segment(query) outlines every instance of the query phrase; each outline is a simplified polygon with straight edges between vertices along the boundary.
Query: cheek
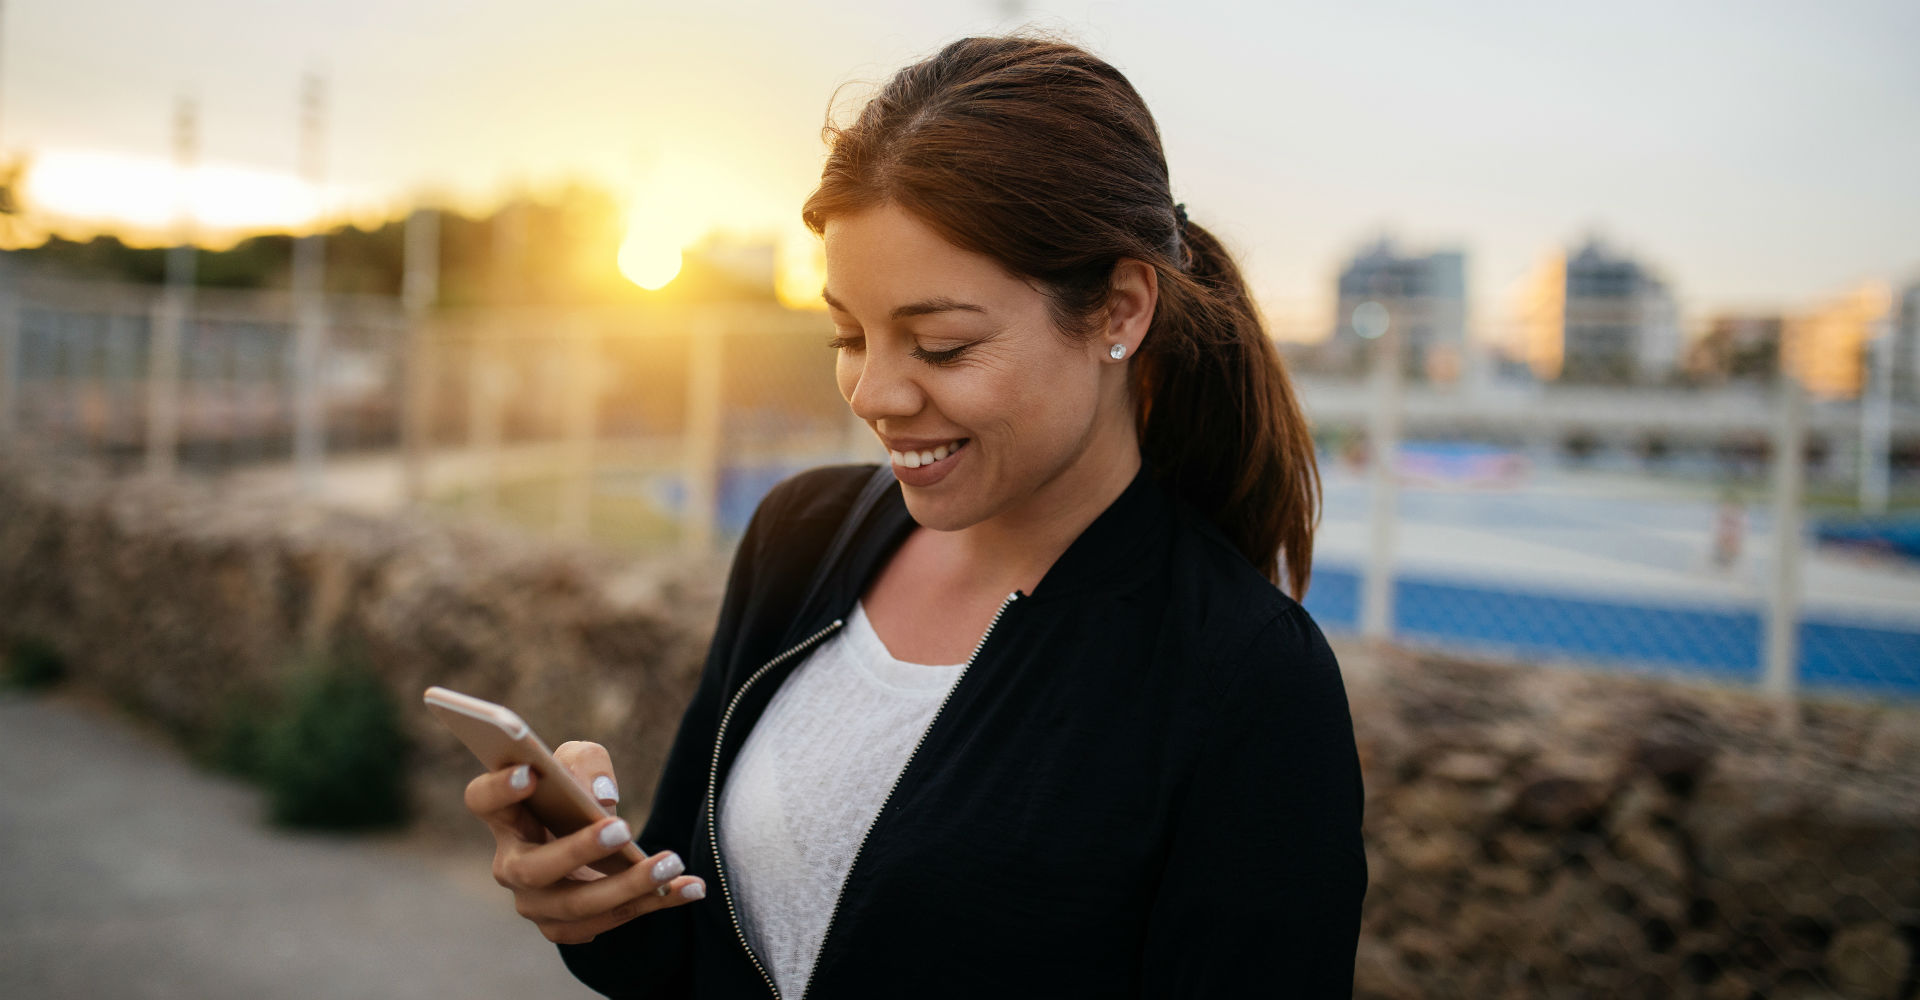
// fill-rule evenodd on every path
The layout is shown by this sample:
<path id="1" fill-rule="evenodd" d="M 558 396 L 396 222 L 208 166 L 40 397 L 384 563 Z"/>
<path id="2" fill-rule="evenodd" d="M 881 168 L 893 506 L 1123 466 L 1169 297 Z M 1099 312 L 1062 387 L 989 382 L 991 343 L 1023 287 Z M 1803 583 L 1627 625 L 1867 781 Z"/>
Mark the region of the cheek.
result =
<path id="1" fill-rule="evenodd" d="M 1018 440 L 1022 453 L 1051 451 L 1050 441 L 1057 437 L 1074 437 L 1090 418 L 1096 400 L 1095 385 L 1070 358 L 1049 357 L 995 371 L 987 377 L 954 386 L 941 403 L 948 416 L 988 436 Z"/>

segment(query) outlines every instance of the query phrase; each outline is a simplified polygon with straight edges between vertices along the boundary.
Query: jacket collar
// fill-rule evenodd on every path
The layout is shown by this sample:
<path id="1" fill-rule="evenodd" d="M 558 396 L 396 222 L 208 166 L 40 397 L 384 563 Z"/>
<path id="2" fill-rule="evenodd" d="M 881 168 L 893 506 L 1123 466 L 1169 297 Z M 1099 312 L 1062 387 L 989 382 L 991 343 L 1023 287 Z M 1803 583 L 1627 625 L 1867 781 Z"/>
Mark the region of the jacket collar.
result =
<path id="1" fill-rule="evenodd" d="M 1175 506 L 1143 462 L 1128 486 L 1067 548 L 1034 588 L 1032 598 L 1050 599 L 1091 589 L 1121 586 L 1152 570 L 1157 561 L 1148 557 L 1169 534 Z"/>

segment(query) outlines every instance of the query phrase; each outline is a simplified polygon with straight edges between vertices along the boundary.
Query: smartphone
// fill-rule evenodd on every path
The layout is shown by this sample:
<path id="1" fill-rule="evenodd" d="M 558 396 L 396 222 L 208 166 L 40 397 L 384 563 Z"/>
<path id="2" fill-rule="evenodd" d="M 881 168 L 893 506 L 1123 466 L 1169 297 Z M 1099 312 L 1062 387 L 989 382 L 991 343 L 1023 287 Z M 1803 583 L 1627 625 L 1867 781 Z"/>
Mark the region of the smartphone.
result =
<path id="1" fill-rule="evenodd" d="M 423 692 L 426 706 L 467 746 L 490 772 L 514 764 L 528 764 L 535 778 L 535 791 L 524 804 L 530 813 L 558 838 L 612 815 L 564 767 L 518 715 L 503 706 L 434 685 Z M 589 865 L 604 874 L 614 875 L 644 861 L 647 856 L 631 840 L 616 853 Z"/>

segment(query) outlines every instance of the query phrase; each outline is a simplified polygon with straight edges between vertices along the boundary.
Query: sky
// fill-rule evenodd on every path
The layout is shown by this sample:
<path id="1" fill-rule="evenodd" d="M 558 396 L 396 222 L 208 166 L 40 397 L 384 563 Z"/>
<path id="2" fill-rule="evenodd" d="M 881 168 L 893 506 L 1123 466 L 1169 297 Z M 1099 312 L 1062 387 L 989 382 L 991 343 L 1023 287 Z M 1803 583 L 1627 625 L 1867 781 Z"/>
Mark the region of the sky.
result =
<path id="1" fill-rule="evenodd" d="M 1391 236 L 1406 250 L 1464 249 L 1474 323 L 1493 323 L 1540 259 L 1592 235 L 1647 264 L 1670 283 L 1684 314 L 1808 308 L 1865 280 L 1920 281 L 1920 2 L 1828 2 L 1400 3 L 1154 3 L 1113 0 L 963 0 L 944 4 L 717 2 L 671 5 L 631 0 L 9 0 L 0 41 L 0 150 L 35 158 L 27 187 L 79 200 L 141 190 L 72 164 L 167 163 L 174 103 L 184 95 L 198 102 L 204 179 L 232 215 L 300 202 L 298 99 L 303 74 L 318 73 L 327 85 L 324 205 L 365 214 L 425 195 L 476 207 L 516 189 L 588 177 L 688 231 L 712 226 L 775 238 L 788 260 L 813 259 L 812 239 L 797 218 L 825 155 L 819 132 L 834 100 L 844 115 L 891 72 L 957 37 L 1031 24 L 1079 42 L 1122 69 L 1149 103 L 1164 137 L 1175 198 L 1234 249 L 1275 326 L 1319 332 L 1341 264 L 1365 243 Z"/>

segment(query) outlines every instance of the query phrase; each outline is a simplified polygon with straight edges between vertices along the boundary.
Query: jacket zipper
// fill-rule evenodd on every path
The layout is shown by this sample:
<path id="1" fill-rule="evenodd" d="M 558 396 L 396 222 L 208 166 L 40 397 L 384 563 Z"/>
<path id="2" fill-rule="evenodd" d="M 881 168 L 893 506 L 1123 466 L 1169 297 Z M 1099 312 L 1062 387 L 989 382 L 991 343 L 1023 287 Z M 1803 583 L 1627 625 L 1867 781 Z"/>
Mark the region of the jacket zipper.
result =
<path id="1" fill-rule="evenodd" d="M 749 676 L 730 701 L 723 715 L 717 732 L 706 797 L 709 839 L 713 846 L 716 872 L 719 877 L 729 916 L 740 943 L 776 1000 L 780 1000 L 780 993 L 769 973 L 748 944 L 728 890 L 722 854 L 717 834 L 716 799 L 717 776 L 726 728 L 733 712 L 748 688 L 768 671 L 807 650 L 844 625 L 843 620 L 837 619 L 768 662 Z"/>
<path id="2" fill-rule="evenodd" d="M 944 710 L 945 706 L 979 655 L 1010 605 L 1022 595 L 1017 590 L 1010 593 L 1003 601 L 953 683 L 948 688 L 934 714 L 919 736 L 875 814 L 874 822 L 878 821 L 921 746 Z M 820 960 L 824 954 L 846 885 L 855 871 L 874 823 L 869 823 L 860 840 L 835 900 L 822 936 L 821 944 L 800 995 L 800 1000 L 805 1000 Z M 780 994 L 775 990 L 776 1000 Z"/>

